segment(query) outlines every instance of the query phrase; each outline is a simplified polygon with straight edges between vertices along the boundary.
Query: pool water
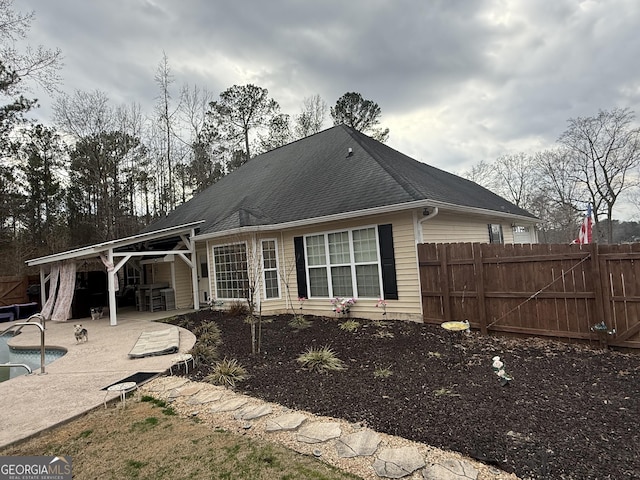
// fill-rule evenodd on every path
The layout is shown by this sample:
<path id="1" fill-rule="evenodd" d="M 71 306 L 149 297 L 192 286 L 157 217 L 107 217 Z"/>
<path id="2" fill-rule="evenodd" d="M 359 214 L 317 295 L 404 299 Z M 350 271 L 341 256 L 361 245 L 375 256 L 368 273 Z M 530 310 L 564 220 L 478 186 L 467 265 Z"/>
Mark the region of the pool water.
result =
<path id="1" fill-rule="evenodd" d="M 0 364 L 9 363 L 21 363 L 29 365 L 33 371 L 40 368 L 40 349 L 21 350 L 11 349 L 8 346 L 8 341 L 12 335 L 2 335 L 0 338 Z M 27 370 L 21 367 L 14 367 L 10 368 L 4 367 L 0 367 L 0 382 L 5 381 L 18 376 L 28 374 Z M 66 352 L 65 350 L 49 348 L 45 350 L 45 365 L 46 365 L 57 359 L 61 358 Z"/>

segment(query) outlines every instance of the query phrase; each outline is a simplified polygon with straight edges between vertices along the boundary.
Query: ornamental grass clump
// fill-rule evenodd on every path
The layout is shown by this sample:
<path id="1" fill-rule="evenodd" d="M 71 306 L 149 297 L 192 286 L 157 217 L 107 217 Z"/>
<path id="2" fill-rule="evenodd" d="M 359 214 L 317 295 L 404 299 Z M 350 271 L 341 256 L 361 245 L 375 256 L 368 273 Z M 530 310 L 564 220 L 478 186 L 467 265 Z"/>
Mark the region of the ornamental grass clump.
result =
<path id="1" fill-rule="evenodd" d="M 359 328 L 361 324 L 358 322 L 354 320 L 346 320 L 346 321 L 340 324 L 339 323 L 339 328 L 345 331 L 351 332 L 355 332 Z"/>
<path id="2" fill-rule="evenodd" d="M 224 358 L 223 360 L 218 362 L 214 365 L 212 373 L 205 379 L 212 384 L 225 386 L 225 388 L 234 388 L 237 383 L 246 380 L 248 377 L 246 369 L 235 359 L 230 359 Z"/>
<path id="3" fill-rule="evenodd" d="M 302 315 L 294 315 L 292 319 L 288 322 L 288 325 L 293 328 L 299 330 L 305 329 L 311 327 L 312 323 L 313 322 L 307 319 Z"/>
<path id="4" fill-rule="evenodd" d="M 197 337 L 198 341 L 210 346 L 218 346 L 222 344 L 222 336 L 221 331 L 217 324 L 213 322 L 204 323 L 195 329 L 193 333 Z"/>
<path id="5" fill-rule="evenodd" d="M 305 352 L 298 357 L 297 361 L 306 369 L 313 372 L 322 373 L 330 371 L 338 371 L 345 370 L 346 368 L 343 361 L 339 359 L 331 348 L 325 346 L 320 348 L 312 347 L 308 348 Z"/>
<path id="6" fill-rule="evenodd" d="M 374 371 L 374 377 L 377 378 L 387 378 L 394 374 L 390 367 L 377 367 Z"/>

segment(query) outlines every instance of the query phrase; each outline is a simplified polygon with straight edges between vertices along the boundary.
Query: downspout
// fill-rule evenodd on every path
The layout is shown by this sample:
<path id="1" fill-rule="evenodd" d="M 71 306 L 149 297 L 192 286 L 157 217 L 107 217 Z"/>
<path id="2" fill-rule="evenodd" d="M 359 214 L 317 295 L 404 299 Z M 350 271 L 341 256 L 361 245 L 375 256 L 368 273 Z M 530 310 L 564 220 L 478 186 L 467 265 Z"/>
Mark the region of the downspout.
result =
<path id="1" fill-rule="evenodd" d="M 424 212 L 429 210 L 427 210 L 426 206 L 423 210 L 423 218 L 416 221 L 418 229 L 416 243 L 416 266 L 418 274 L 418 281 L 420 284 L 420 268 L 418 256 L 418 244 L 424 243 L 423 223 L 436 217 L 439 212 L 439 208 L 436 206 L 430 211 L 428 215 L 424 216 Z M 421 318 L 425 319 L 424 318 L 424 307 L 420 293 L 420 303 Z"/>
<path id="2" fill-rule="evenodd" d="M 423 218 L 418 221 L 418 235 L 417 244 L 424 243 L 423 223 L 434 218 L 438 215 L 439 211 L 439 207 L 434 207 L 431 211 L 427 216 L 423 216 Z"/>

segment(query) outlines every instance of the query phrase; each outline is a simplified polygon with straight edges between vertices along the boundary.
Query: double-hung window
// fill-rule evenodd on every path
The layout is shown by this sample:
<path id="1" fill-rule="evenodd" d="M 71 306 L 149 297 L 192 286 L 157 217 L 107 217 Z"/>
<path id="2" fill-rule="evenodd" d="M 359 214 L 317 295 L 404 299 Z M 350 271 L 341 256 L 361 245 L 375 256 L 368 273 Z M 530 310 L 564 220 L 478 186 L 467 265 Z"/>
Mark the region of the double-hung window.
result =
<path id="1" fill-rule="evenodd" d="M 306 236 L 305 241 L 307 274 L 310 297 L 339 297 L 380 298 L 382 285 L 380 259 L 378 248 L 377 228 L 373 227 Z"/>
<path id="2" fill-rule="evenodd" d="M 261 240 L 262 250 L 263 274 L 264 295 L 266 299 L 280 298 L 277 256 L 277 246 L 275 240 Z"/>
<path id="3" fill-rule="evenodd" d="M 248 291 L 249 287 L 247 257 L 246 244 L 242 243 L 214 247 L 213 250 L 215 273 L 216 291 L 217 298 L 230 299 L 241 299 L 248 298 Z"/>

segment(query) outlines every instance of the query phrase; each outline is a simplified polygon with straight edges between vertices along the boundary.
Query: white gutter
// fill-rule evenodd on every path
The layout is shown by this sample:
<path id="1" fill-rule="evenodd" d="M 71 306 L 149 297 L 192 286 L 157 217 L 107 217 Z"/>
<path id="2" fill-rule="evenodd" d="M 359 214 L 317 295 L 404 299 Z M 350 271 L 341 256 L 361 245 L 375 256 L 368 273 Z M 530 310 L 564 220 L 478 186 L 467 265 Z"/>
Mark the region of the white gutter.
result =
<path id="1" fill-rule="evenodd" d="M 462 207 L 444 202 L 428 200 L 421 200 L 405 203 L 347 212 L 319 217 L 298 220 L 276 224 L 242 227 L 199 235 L 193 238 L 198 241 L 212 239 L 232 235 L 238 235 L 255 232 L 264 232 L 303 227 L 320 223 L 352 219 L 365 216 L 392 213 L 409 209 L 432 207 L 442 207 L 455 212 L 472 213 L 488 217 L 497 217 L 495 216 L 507 217 L 514 220 L 519 220 L 529 223 L 536 223 L 539 219 L 524 216 L 471 207 Z"/>

